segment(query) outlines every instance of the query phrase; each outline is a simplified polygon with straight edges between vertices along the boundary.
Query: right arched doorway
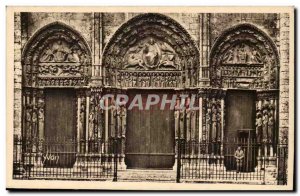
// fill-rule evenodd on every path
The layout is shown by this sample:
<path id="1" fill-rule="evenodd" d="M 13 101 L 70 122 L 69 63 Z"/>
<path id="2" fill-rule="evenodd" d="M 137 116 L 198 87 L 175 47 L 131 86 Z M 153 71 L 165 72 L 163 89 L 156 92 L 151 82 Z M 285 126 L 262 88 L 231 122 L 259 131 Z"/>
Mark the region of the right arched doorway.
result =
<path id="1" fill-rule="evenodd" d="M 225 107 L 224 148 L 224 154 L 230 154 L 231 156 L 225 157 L 225 165 L 227 169 L 236 169 L 235 160 L 233 154 L 239 145 L 243 146 L 245 153 L 245 159 L 246 171 L 253 171 L 256 166 L 256 157 L 261 155 L 273 156 L 275 151 L 273 147 L 277 140 L 278 120 L 278 87 L 279 65 L 278 54 L 276 46 L 266 33 L 250 24 L 241 24 L 227 30 L 218 38 L 213 46 L 210 57 L 211 75 L 211 86 L 214 88 L 221 88 L 226 91 Z M 272 149 L 265 150 L 264 152 L 260 151 L 256 147 L 264 143 L 269 143 Z"/>

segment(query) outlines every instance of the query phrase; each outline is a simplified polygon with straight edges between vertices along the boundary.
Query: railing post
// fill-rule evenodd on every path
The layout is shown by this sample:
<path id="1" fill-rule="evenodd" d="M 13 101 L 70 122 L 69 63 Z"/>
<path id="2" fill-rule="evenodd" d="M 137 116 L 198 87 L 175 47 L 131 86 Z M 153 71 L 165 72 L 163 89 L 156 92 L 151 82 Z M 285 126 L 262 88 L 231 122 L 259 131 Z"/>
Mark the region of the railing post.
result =
<path id="1" fill-rule="evenodd" d="M 117 149 L 118 145 L 117 147 L 118 143 L 118 139 L 115 137 L 113 141 L 113 145 L 114 159 L 114 168 L 113 181 L 116 182 L 117 180 L 117 173 L 118 167 L 117 169 L 118 165 L 118 156 L 117 158 L 118 154 L 118 147 Z"/>
<path id="2" fill-rule="evenodd" d="M 178 151 L 177 160 L 177 172 L 176 179 L 176 183 L 180 183 L 181 166 L 181 146 L 182 148 L 181 143 L 182 143 L 180 138 L 179 140 L 178 138 L 178 142 L 177 149 L 178 147 L 177 153 Z"/>

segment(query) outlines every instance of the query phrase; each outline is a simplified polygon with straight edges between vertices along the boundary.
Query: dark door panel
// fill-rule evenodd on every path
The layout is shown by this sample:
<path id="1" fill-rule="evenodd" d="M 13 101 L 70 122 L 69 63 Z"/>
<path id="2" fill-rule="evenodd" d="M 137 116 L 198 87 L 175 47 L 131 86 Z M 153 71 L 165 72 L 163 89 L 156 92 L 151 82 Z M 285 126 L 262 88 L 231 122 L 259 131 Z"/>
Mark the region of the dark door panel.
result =
<path id="1" fill-rule="evenodd" d="M 76 133 L 76 125 L 75 127 L 76 119 L 75 99 L 75 94 L 73 90 L 69 89 L 47 89 L 45 93 L 45 140 L 46 138 L 44 149 L 44 163 L 45 167 L 71 167 L 74 165 L 76 158 L 76 145 L 75 141 Z"/>
<path id="2" fill-rule="evenodd" d="M 151 106 L 149 110 L 140 110 L 136 107 L 132 110 L 128 110 L 127 119 L 126 148 L 126 163 L 129 168 L 144 168 L 163 169 L 172 168 L 174 161 L 174 147 L 175 143 L 174 122 L 174 112 L 168 108 L 164 110 L 160 110 L 160 101 L 157 105 Z M 162 97 L 163 93 L 161 92 L 145 91 L 130 91 L 129 96 L 131 101 L 136 94 L 142 94 L 143 105 L 145 106 L 148 94 L 151 93 L 151 94 L 156 93 Z M 171 94 L 169 98 L 171 100 Z"/>
<path id="3" fill-rule="evenodd" d="M 241 134 L 239 130 L 255 130 L 255 105 L 256 95 L 255 91 L 241 90 L 228 90 L 226 97 L 226 103 L 225 101 L 226 108 L 225 138 L 229 140 L 235 139 L 236 143 L 225 142 L 224 147 L 225 161 L 225 165 L 227 169 L 232 170 L 236 170 L 236 161 L 234 157 L 235 150 L 237 149 L 237 142 L 244 141 L 240 145 L 244 151 L 245 155 L 246 156 L 244 160 L 255 160 L 253 153 L 255 154 L 256 149 L 251 147 L 251 152 L 248 152 L 250 148 L 246 148 L 251 140 L 247 140 L 243 139 Z M 251 168 L 247 169 L 248 171 L 252 170 L 255 164 L 251 162 Z M 246 155 L 249 154 L 249 157 Z"/>

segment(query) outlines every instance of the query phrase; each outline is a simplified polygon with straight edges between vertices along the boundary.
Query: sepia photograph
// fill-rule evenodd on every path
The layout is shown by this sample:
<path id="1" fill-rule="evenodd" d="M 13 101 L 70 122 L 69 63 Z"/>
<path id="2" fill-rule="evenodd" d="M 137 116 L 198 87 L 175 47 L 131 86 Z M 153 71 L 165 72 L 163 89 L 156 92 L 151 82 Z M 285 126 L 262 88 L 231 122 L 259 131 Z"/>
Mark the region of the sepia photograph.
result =
<path id="1" fill-rule="evenodd" d="M 7 63 L 7 112 L 6 149 L 7 153 L 6 168 L 7 189 L 46 189 L 131 190 L 294 190 L 294 184 L 294 35 L 294 7 L 46 7 L 7 6 Z"/>

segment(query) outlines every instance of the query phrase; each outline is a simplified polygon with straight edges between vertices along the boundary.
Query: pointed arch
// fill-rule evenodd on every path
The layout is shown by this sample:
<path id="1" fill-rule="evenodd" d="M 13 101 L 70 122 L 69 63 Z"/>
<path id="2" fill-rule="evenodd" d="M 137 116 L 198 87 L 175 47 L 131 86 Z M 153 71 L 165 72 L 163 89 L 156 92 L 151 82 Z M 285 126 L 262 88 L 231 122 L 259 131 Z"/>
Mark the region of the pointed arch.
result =
<path id="1" fill-rule="evenodd" d="M 261 89 L 278 89 L 279 71 L 279 57 L 277 47 L 271 38 L 263 31 L 251 24 L 246 23 L 240 24 L 226 30 L 218 37 L 212 48 L 210 55 L 210 62 L 211 84 L 213 87 L 236 88 Z"/>
<path id="2" fill-rule="evenodd" d="M 55 22 L 47 25 L 38 30 L 29 40 L 25 46 L 22 52 L 23 80 L 24 86 L 29 86 L 33 87 L 40 86 L 70 86 L 85 85 L 87 84 L 87 80 L 90 76 L 91 58 L 91 50 L 85 39 L 76 30 L 65 24 L 60 22 Z"/>
<path id="3" fill-rule="evenodd" d="M 105 83 L 108 85 L 120 85 L 121 80 L 118 75 L 120 70 L 132 70 L 147 71 L 157 75 L 156 79 L 161 77 L 161 71 L 171 72 L 169 70 L 185 72 L 181 77 L 186 86 L 196 86 L 198 78 L 199 51 L 194 41 L 186 30 L 178 23 L 174 20 L 162 14 L 149 13 L 136 16 L 125 23 L 118 29 L 107 44 L 104 49 L 102 61 L 105 71 Z M 166 74 L 162 74 L 163 75 L 167 77 Z M 143 81 L 146 83 L 150 81 Z"/>

